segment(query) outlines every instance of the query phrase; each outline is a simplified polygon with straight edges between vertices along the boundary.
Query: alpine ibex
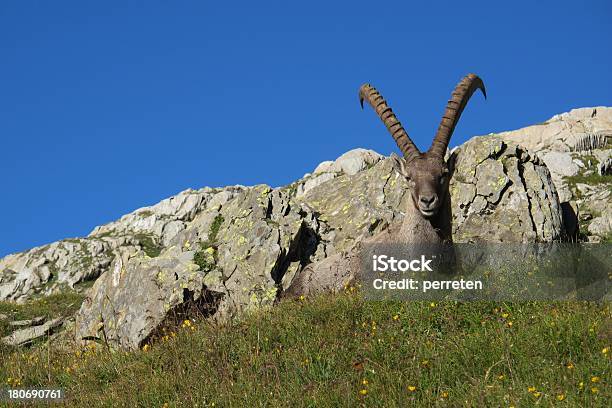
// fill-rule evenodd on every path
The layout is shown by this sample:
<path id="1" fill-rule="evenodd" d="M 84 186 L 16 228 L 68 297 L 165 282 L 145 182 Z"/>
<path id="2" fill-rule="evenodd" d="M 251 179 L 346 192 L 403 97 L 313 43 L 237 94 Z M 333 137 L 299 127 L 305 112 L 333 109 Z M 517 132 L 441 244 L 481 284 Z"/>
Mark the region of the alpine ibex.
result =
<path id="1" fill-rule="evenodd" d="M 395 238 L 398 242 L 411 243 L 421 242 L 428 243 L 452 243 L 452 235 L 450 199 L 448 188 L 450 174 L 449 164 L 444 158 L 452 134 L 467 103 L 476 90 L 480 89 L 486 99 L 486 92 L 483 81 L 474 74 L 468 74 L 459 82 L 451 96 L 430 149 L 424 153 L 420 152 L 380 93 L 369 84 L 362 85 L 359 91 L 360 103 L 363 109 L 363 100 L 367 101 L 374 109 L 389 131 L 405 157 L 399 160 L 402 175 L 406 178 L 411 188 L 411 198 L 403 221 Z"/>
<path id="2" fill-rule="evenodd" d="M 450 200 L 448 189 L 450 174 L 449 164 L 444 158 L 450 138 L 463 110 L 473 93 L 479 88 L 486 97 L 485 87 L 481 79 L 473 74 L 469 74 L 458 84 L 449 101 L 431 147 L 425 154 L 419 151 L 379 92 L 367 83 L 360 88 L 359 95 L 362 108 L 364 99 L 370 104 L 387 127 L 405 157 L 399 160 L 401 173 L 406 177 L 411 188 L 411 197 L 402 223 L 391 227 L 359 242 L 358 246 L 348 253 L 338 252 L 320 261 L 308 265 L 298 273 L 286 291 L 286 295 L 295 296 L 331 290 L 338 291 L 355 279 L 362 267 L 362 260 L 372 260 L 370 254 L 378 250 L 377 244 L 416 244 L 418 245 L 395 247 L 405 255 L 406 251 L 415 251 L 415 255 L 421 255 L 423 250 L 443 251 L 443 256 L 439 260 L 445 262 L 449 272 L 454 272 L 455 253 L 452 245 L 436 245 L 452 243 Z M 424 248 L 417 244 L 433 244 L 432 248 Z"/>

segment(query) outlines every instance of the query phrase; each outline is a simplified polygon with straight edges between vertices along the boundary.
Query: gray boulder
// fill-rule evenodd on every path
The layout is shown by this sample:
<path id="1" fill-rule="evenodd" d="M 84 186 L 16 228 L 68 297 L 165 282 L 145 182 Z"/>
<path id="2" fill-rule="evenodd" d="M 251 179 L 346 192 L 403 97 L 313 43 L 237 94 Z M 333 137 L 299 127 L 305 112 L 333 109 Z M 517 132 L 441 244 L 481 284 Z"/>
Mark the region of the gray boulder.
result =
<path id="1" fill-rule="evenodd" d="M 32 319 L 21 320 L 9 322 L 9 326 L 16 327 L 22 327 L 39 325 L 45 321 L 45 317 L 43 316 L 39 316 Z"/>
<path id="2" fill-rule="evenodd" d="M 116 261 L 109 272 L 96 281 L 77 316 L 75 326 L 77 337 L 82 340 L 108 341 L 111 345 L 126 348 L 137 348 L 150 339 L 160 327 L 175 324 L 178 316 L 187 316 L 196 309 L 203 317 L 227 318 L 246 311 L 271 306 L 277 298 L 280 285 L 285 274 L 305 262 L 316 248 L 315 238 L 319 223 L 309 211 L 290 201 L 289 190 L 273 189 L 264 185 L 246 189 L 234 199 L 222 205 L 207 206 L 176 238 L 171 246 L 155 258 L 142 256 Z"/>
<path id="3" fill-rule="evenodd" d="M 600 216 L 594 217 L 588 225 L 588 231 L 593 235 L 601 237 L 609 237 L 612 233 L 612 207 L 608 207 L 602 212 Z"/>
<path id="4" fill-rule="evenodd" d="M 342 173 L 352 175 L 376 163 L 385 157 L 372 150 L 358 148 L 349 151 L 340 156 L 334 161 L 326 161 L 319 164 L 313 172 L 313 174 L 326 173 Z"/>
<path id="5" fill-rule="evenodd" d="M 495 242 L 547 242 L 561 240 L 565 235 L 561 209 L 556 190 L 546 165 L 538 158 L 519 146 L 505 142 L 501 137 L 487 136 L 472 139 L 455 151 L 457 156 L 454 173 L 450 186 L 453 210 L 453 235 L 456 242 L 490 241 Z"/>
<path id="6" fill-rule="evenodd" d="M 563 152 L 550 151 L 545 153 L 541 155 L 541 157 L 545 163 L 551 173 L 557 174 L 563 177 L 567 177 L 576 175 L 579 171 L 579 167 L 569 153 Z"/>
<path id="7" fill-rule="evenodd" d="M 588 242 L 597 242 L 608 237 L 606 217 L 599 217 L 604 208 L 612 208 L 612 200 L 609 195 L 610 189 L 610 180 L 604 177 L 611 171 L 612 165 L 612 108 L 605 107 L 575 109 L 569 112 L 557 115 L 540 124 L 513 131 L 500 133 L 499 136 L 509 143 L 516 143 L 541 157 L 549 169 L 562 206 L 566 209 L 564 223 L 570 227 L 577 223 L 577 213 L 581 214 L 582 222 L 578 223 L 575 237 L 585 236 Z M 595 223 L 590 225 L 592 218 Z"/>
<path id="8" fill-rule="evenodd" d="M 1 339 L 2 343 L 11 346 L 19 346 L 28 344 L 37 339 L 47 335 L 58 329 L 63 323 L 63 318 L 57 318 L 40 325 L 14 331 L 12 334 Z"/>

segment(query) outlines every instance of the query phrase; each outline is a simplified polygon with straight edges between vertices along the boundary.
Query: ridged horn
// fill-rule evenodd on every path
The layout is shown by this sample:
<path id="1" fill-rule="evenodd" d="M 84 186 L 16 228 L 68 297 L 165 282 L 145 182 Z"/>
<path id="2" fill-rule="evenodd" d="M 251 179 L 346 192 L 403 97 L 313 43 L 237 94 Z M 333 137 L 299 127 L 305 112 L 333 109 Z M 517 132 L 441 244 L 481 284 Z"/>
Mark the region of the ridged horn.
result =
<path id="1" fill-rule="evenodd" d="M 449 100 L 447 106 L 432 144 L 428 152 L 430 154 L 437 157 L 444 158 L 450 139 L 464 109 L 474 92 L 480 88 L 486 100 L 486 91 L 483 81 L 476 74 L 468 74 L 458 83 Z"/>
<path id="2" fill-rule="evenodd" d="M 409 161 L 419 156 L 420 152 L 407 133 L 397 118 L 380 93 L 373 87 L 369 84 L 363 84 L 359 90 L 359 101 L 363 110 L 363 101 L 366 100 L 372 107 L 383 122 L 391 134 L 397 145 L 407 161 Z"/>

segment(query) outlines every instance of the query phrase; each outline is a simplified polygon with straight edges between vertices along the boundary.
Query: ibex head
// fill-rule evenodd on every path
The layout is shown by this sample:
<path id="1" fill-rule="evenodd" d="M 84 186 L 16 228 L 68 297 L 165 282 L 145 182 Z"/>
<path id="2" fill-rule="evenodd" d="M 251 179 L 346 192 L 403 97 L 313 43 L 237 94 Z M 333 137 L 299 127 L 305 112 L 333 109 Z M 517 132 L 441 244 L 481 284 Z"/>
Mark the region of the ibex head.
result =
<path id="1" fill-rule="evenodd" d="M 482 80 L 474 74 L 469 74 L 459 82 L 451 96 L 430 149 L 424 153 L 420 152 L 380 93 L 369 84 L 363 84 L 358 92 L 362 109 L 364 99 L 371 105 L 384 123 L 404 155 L 404 160 L 400 160 L 402 171 L 411 186 L 411 192 L 413 203 L 424 217 L 429 218 L 436 215 L 448 192 L 449 171 L 448 164 L 445 160 L 445 155 L 451 136 L 468 101 L 476 90 L 480 89 L 486 99 L 486 91 Z"/>

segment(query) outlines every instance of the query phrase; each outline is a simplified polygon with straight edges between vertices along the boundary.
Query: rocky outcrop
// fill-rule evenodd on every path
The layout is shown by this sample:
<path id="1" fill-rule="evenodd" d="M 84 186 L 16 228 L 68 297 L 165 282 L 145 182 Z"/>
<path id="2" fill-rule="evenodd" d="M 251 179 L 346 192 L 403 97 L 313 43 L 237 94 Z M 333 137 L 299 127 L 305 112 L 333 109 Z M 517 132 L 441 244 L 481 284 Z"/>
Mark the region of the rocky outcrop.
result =
<path id="1" fill-rule="evenodd" d="M 329 181 L 342 174 L 353 175 L 367 168 L 372 166 L 385 157 L 371 150 L 358 148 L 350 151 L 342 155 L 334 161 L 325 161 L 319 164 L 311 174 L 306 174 L 303 179 L 295 183 L 297 196 L 302 196 L 310 190 L 325 182 Z"/>
<path id="2" fill-rule="evenodd" d="M 605 148 L 609 143 L 609 138 L 612 134 L 612 108 L 608 107 L 577 108 L 568 112 L 556 115 L 542 123 L 516 130 L 499 133 L 498 136 L 523 146 L 533 152 L 544 152 L 549 151 L 564 152 L 585 151 Z"/>
<path id="3" fill-rule="evenodd" d="M 47 335 L 51 334 L 53 331 L 58 329 L 63 323 L 63 318 L 55 318 L 39 325 L 34 325 L 34 326 L 14 331 L 13 333 L 0 339 L 5 345 L 14 346 L 19 346 L 29 344 L 33 341 Z"/>
<path id="4" fill-rule="evenodd" d="M 7 256 L 0 261 L 0 300 L 22 301 L 37 295 L 47 295 L 63 289 L 79 289 L 77 284 L 96 279 L 102 273 L 107 270 L 112 260 L 117 256 L 126 252 L 138 252 L 147 241 L 144 237 L 139 237 L 131 235 L 116 237 L 107 236 L 64 240 L 40 247 L 21 253 Z"/>
<path id="5" fill-rule="evenodd" d="M 493 137 L 473 138 L 456 151 L 457 158 L 454 173 L 450 186 L 453 210 L 453 237 L 456 242 L 486 241 L 491 242 L 549 242 L 563 239 L 565 234 L 560 203 L 548 169 L 540 159 L 519 146 L 505 142 L 502 137 Z"/>
<path id="6" fill-rule="evenodd" d="M 62 241 L 0 260 L 0 299 L 20 300 L 70 287 L 77 289 L 87 280 L 95 280 L 76 318 L 73 330 L 81 341 L 104 341 L 115 347 L 135 348 L 155 339 L 160 330 L 194 314 L 223 319 L 256 309 L 270 307 L 281 296 L 342 289 L 353 278 L 355 254 L 362 243 L 401 223 L 409 195 L 407 181 L 399 174 L 397 157 L 384 157 L 370 150 L 356 149 L 345 154 L 336 160 L 322 163 L 310 174 L 287 186 L 275 188 L 264 185 L 187 190 L 156 205 L 139 209 L 110 224 L 98 227 L 86 238 Z M 550 143 L 540 136 L 532 147 L 521 146 L 524 136 L 516 132 L 474 138 L 452 152 L 453 174 L 450 185 L 454 241 L 459 242 L 491 241 L 496 242 L 548 242 L 566 239 L 568 212 L 580 212 L 580 206 L 566 206 L 559 200 L 555 178 L 563 181 L 574 198 L 593 200 L 601 195 L 604 208 L 590 216 L 593 234 L 602 232 L 608 225 L 596 218 L 610 216 L 603 210 L 610 207 L 600 188 L 575 181 L 592 167 L 603 150 L 599 138 L 584 139 L 579 145 L 598 146 L 588 161 L 582 152 L 572 151 L 565 135 Z M 551 126 L 560 126 L 557 121 L 568 122 L 567 116 L 560 115 Z M 558 144 L 568 150 L 551 150 Z M 543 152 L 533 153 L 539 145 Z M 549 129 L 545 124 L 535 128 Z"/>
<path id="7" fill-rule="evenodd" d="M 81 289 L 80 285 L 95 279 L 110 268 L 113 261 L 118 258 L 128 259 L 134 256 L 157 256 L 163 248 L 167 247 L 175 236 L 187 226 L 201 209 L 207 206 L 221 205 L 241 191 L 244 187 L 234 186 L 221 189 L 204 188 L 196 191 L 186 190 L 153 206 L 141 208 L 114 222 L 95 228 L 87 238 L 68 239 L 32 249 L 28 251 L 8 256 L 0 260 L 0 300 L 23 301 L 38 295 L 48 295 L 64 289 Z"/>
<path id="8" fill-rule="evenodd" d="M 550 170 L 561 204 L 565 209 L 564 222 L 569 234 L 573 239 L 594 242 L 610 239 L 612 232 L 610 226 L 612 222 L 608 209 L 612 207 L 611 185 L 612 181 L 609 176 L 612 160 L 612 108 L 603 107 L 577 109 L 555 116 L 543 123 L 513 131 L 500 133 L 499 136 L 510 143 L 516 143 L 528 149 L 532 154 L 536 152 Z"/>
<path id="9" fill-rule="evenodd" d="M 342 173 L 299 195 L 294 185 L 275 189 L 264 185 L 241 189 L 235 197 L 224 202 L 203 201 L 196 215 L 169 241 L 169 245 L 155 259 L 140 253 L 126 260 L 118 259 L 95 284 L 77 316 L 75 328 L 78 338 L 103 340 L 120 347 L 135 348 L 150 340 L 161 327 L 187 315 L 186 310 L 198 310 L 202 315 L 226 318 L 254 309 L 269 307 L 285 292 L 295 294 L 340 289 L 352 279 L 356 269 L 351 262 L 359 243 L 401 221 L 408 194 L 407 183 L 398 171 L 397 158 L 384 158 L 354 174 Z M 455 234 L 461 241 L 487 240 L 500 242 L 549 241 L 562 239 L 561 212 L 550 175 L 543 163 L 514 145 L 509 145 L 497 137 L 472 140 L 456 152 L 456 176 L 451 185 L 454 206 Z M 491 231 L 490 223 L 504 224 Z"/>

